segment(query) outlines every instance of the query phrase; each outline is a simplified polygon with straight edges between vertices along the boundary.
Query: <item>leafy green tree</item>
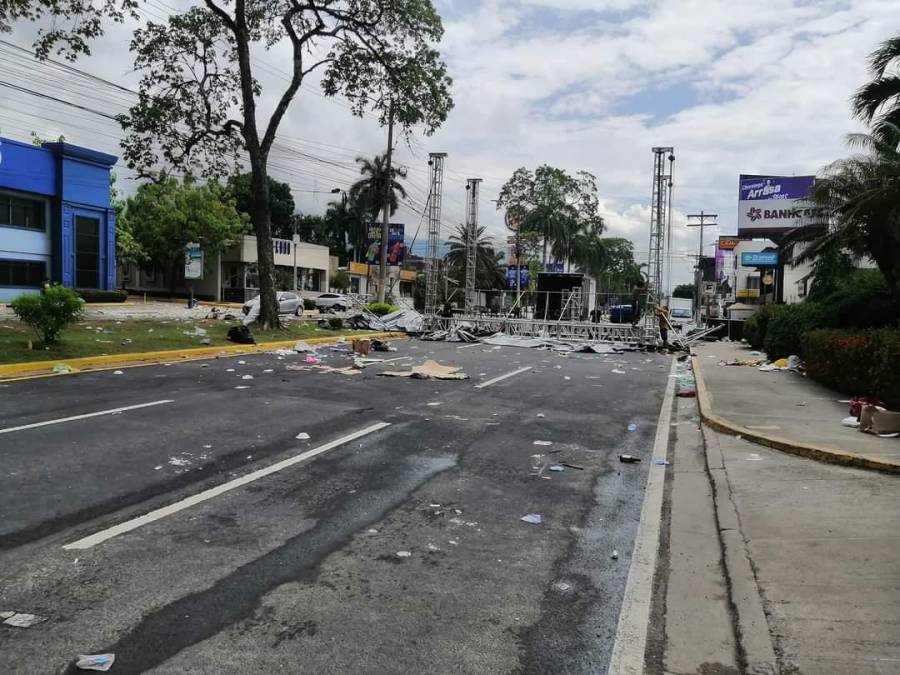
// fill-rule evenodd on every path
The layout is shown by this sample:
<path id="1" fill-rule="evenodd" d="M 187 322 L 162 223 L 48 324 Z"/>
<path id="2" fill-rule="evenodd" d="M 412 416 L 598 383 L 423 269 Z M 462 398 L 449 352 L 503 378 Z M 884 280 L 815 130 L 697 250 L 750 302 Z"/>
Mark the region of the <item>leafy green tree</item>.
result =
<path id="1" fill-rule="evenodd" d="M 16 298 L 10 303 L 10 307 L 20 320 L 34 330 L 45 346 L 55 344 L 60 334 L 67 326 L 80 320 L 84 313 L 82 300 L 74 290 L 58 285 L 47 287 L 40 295 L 23 295 Z"/>
<path id="2" fill-rule="evenodd" d="M 208 259 L 241 237 L 245 228 L 246 216 L 238 212 L 222 186 L 215 182 L 199 184 L 188 178 L 180 185 L 176 179 L 169 177 L 161 181 L 143 184 L 139 187 L 136 195 L 128 199 L 126 205 L 126 218 L 134 238 L 146 256 L 147 263 L 165 274 L 169 284 L 170 294 L 174 295 L 179 266 L 184 264 L 185 249 L 189 243 L 200 243 Z"/>
<path id="3" fill-rule="evenodd" d="M 274 237 L 285 239 L 291 239 L 293 234 L 293 220 L 295 205 L 290 185 L 268 177 L 268 198 L 272 232 Z M 227 183 L 227 189 L 230 196 L 234 201 L 238 211 L 250 216 L 253 209 L 253 195 L 251 185 L 251 174 L 247 173 L 230 176 Z"/>
<path id="4" fill-rule="evenodd" d="M 895 294 L 900 294 L 900 151 L 900 129 L 889 122 L 883 122 L 877 135 L 854 134 L 850 136 L 850 146 L 862 149 L 864 153 L 838 161 L 827 167 L 812 188 L 809 200 L 815 214 L 812 222 L 792 231 L 785 236 L 782 246 L 794 263 L 812 260 L 841 249 L 859 256 L 867 256 L 874 261 Z"/>
<path id="5" fill-rule="evenodd" d="M 642 281 L 640 268 L 634 258 L 634 243 L 625 238 L 600 238 L 600 244 L 603 250 L 603 269 L 597 277 L 606 292 L 630 292 L 633 287 Z"/>
<path id="6" fill-rule="evenodd" d="M 494 289 L 502 289 L 506 287 L 506 276 L 500 264 L 502 254 L 495 251 L 492 238 L 486 235 L 486 227 L 479 226 L 475 234 L 476 257 L 475 272 L 475 287 L 483 290 Z M 468 230 L 465 225 L 459 224 L 456 228 L 455 233 L 449 237 L 449 247 L 444 259 L 448 269 L 448 275 L 461 285 L 465 283 L 467 260 L 466 252 L 469 236 Z"/>
<path id="7" fill-rule="evenodd" d="M 133 264 L 142 265 L 146 263 L 146 255 L 133 233 L 131 224 L 126 214 L 126 202 L 121 196 L 116 186 L 116 175 L 113 171 L 110 175 L 110 203 L 116 214 L 116 261 L 118 265 L 125 266 Z"/>
<path id="8" fill-rule="evenodd" d="M 338 269 L 331 278 L 331 287 L 339 291 L 346 291 L 350 286 L 350 277 L 346 270 Z"/>
<path id="9" fill-rule="evenodd" d="M 278 326 L 268 174 L 269 157 L 281 123 L 307 76 L 319 77 L 325 96 L 343 95 L 356 115 L 372 110 L 384 125 L 390 117 L 406 135 L 416 126 L 429 135 L 445 120 L 451 107 L 450 78 L 435 46 L 444 33 L 440 18 L 429 0 L 328 0 L 276 0 L 272 2 L 237 0 L 233 3 L 208 0 L 168 17 L 165 23 L 147 22 L 146 27 L 135 32 L 131 47 L 135 55 L 135 69 L 141 73 L 139 102 L 118 119 L 128 135 L 123 143 L 125 162 L 146 174 L 164 165 L 209 176 L 219 176 L 232 172 L 243 152 L 251 173 L 252 221 L 257 240 L 261 303 L 258 321 L 265 327 Z M 290 51 L 288 84 L 279 92 L 262 91 L 251 55 L 286 45 Z M 265 93 L 265 100 L 275 102 L 267 119 L 257 107 Z"/>
<path id="10" fill-rule="evenodd" d="M 388 180 L 386 160 L 384 156 L 379 155 L 370 160 L 364 157 L 357 157 L 356 161 L 360 166 L 360 173 L 363 177 L 354 183 L 349 190 L 349 200 L 356 205 L 359 211 L 371 216 L 372 221 L 376 221 L 384 203 L 385 185 Z M 405 200 L 407 193 L 399 179 L 406 179 L 407 171 L 402 167 L 397 167 L 392 165 L 390 173 L 390 190 L 388 194 L 391 216 L 395 213 L 399 205 L 398 195 Z"/>
<path id="11" fill-rule="evenodd" d="M 672 298 L 690 299 L 694 299 L 695 285 L 691 283 L 679 284 L 672 290 Z"/>
<path id="12" fill-rule="evenodd" d="M 501 189 L 497 207 L 516 211 L 521 214 L 521 231 L 539 233 L 543 241 L 542 264 L 546 270 L 548 249 L 559 260 L 592 266 L 595 262 L 595 240 L 604 229 L 603 221 L 598 211 L 599 205 L 595 176 L 585 171 L 580 171 L 573 176 L 561 169 L 542 164 L 534 172 L 523 167 L 517 169 Z"/>
<path id="13" fill-rule="evenodd" d="M 853 111 L 856 116 L 871 127 L 874 135 L 879 136 L 881 140 L 888 140 L 891 135 L 890 128 L 900 128 L 900 76 L 896 71 L 888 72 L 889 66 L 900 64 L 900 34 L 883 42 L 869 57 L 869 69 L 872 79 L 858 90 L 852 100 Z"/>

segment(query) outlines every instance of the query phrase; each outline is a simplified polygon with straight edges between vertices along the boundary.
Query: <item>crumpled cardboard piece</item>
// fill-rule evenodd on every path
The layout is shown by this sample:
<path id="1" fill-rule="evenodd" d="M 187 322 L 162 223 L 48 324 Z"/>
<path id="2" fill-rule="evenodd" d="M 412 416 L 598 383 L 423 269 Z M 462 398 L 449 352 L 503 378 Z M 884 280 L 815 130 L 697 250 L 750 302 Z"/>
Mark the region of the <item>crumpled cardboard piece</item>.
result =
<path id="1" fill-rule="evenodd" d="M 464 380 L 469 378 L 467 374 L 460 372 L 460 367 L 445 366 L 433 360 L 427 360 L 424 364 L 412 367 L 411 371 L 388 371 L 377 373 L 381 376 L 392 377 L 410 377 L 416 379 Z"/>
<path id="2" fill-rule="evenodd" d="M 873 405 L 864 405 L 861 410 L 859 422 L 859 430 L 877 434 L 888 434 L 900 432 L 900 412 L 885 410 Z"/>

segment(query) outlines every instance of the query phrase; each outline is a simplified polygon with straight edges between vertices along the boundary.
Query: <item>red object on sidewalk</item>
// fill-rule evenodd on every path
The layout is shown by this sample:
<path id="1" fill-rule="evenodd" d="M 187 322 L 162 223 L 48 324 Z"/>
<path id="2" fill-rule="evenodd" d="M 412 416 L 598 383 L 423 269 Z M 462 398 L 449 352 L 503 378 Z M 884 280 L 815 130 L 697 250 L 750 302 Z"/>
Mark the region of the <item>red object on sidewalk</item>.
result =
<path id="1" fill-rule="evenodd" d="M 859 419 L 861 412 L 863 405 L 870 405 L 883 406 L 882 401 L 876 397 L 860 396 L 851 398 L 849 405 L 849 414 Z"/>

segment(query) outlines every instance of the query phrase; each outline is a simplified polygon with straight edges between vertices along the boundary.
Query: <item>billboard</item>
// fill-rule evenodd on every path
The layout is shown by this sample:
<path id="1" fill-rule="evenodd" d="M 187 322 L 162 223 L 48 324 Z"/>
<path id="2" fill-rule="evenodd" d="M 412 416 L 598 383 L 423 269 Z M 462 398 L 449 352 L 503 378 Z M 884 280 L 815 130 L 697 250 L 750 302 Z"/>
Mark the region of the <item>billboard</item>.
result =
<path id="1" fill-rule="evenodd" d="M 718 239 L 718 244 L 717 246 L 718 250 L 733 250 L 740 242 L 745 240 L 738 237 L 732 236 L 720 236 Z"/>
<path id="2" fill-rule="evenodd" d="M 185 250 L 184 267 L 184 275 L 185 279 L 203 279 L 204 259 L 203 251 L 198 243 L 188 243 Z"/>
<path id="3" fill-rule="evenodd" d="M 747 252 L 741 253 L 741 265 L 750 267 L 759 266 L 776 266 L 778 263 L 778 253 L 774 251 L 765 251 L 761 252 Z"/>
<path id="4" fill-rule="evenodd" d="M 527 265 L 524 265 L 518 268 L 521 288 L 527 289 L 529 284 L 529 269 Z M 514 289 L 516 288 L 516 274 L 517 266 L 513 265 L 507 265 L 507 283 L 509 288 Z"/>
<path id="5" fill-rule="evenodd" d="M 775 176 L 739 175 L 739 186 L 738 236 L 755 236 L 785 232 L 804 224 L 814 214 L 814 210 L 805 205 L 814 181 L 815 176 Z"/>
<path id="6" fill-rule="evenodd" d="M 403 263 L 405 256 L 405 247 L 404 240 L 405 228 L 404 224 L 391 223 L 389 227 L 388 248 L 388 266 L 396 266 Z M 364 258 L 370 264 L 379 264 L 382 232 L 382 223 L 368 223 L 367 228 L 367 240 Z"/>

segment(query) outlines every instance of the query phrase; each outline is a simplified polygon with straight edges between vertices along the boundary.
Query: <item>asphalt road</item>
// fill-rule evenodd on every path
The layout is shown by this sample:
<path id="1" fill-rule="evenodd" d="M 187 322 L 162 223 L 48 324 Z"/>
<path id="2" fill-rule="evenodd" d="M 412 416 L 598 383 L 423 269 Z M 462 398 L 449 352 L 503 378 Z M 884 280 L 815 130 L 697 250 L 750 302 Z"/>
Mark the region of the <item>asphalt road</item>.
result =
<path id="1" fill-rule="evenodd" d="M 49 619 L 28 629 L 0 626 L 0 651 L 6 673 L 64 673 L 77 654 L 115 652 L 115 673 L 548 672 L 599 673 L 607 668 L 650 463 L 621 464 L 620 452 L 649 457 L 669 369 L 668 357 L 639 353 L 604 356 L 412 341 L 398 343 L 397 362 L 370 366 L 356 376 L 287 369 L 303 356 L 256 355 L 0 385 L 0 609 L 36 613 Z M 67 544 L 334 441 L 327 451 L 91 546 L 65 550 Z M 377 373 L 427 358 L 462 367 L 471 380 L 431 381 L 377 377 Z M 37 426 L 47 421 L 142 405 L 122 411 Z M 348 358 L 326 350 L 328 365 L 343 366 Z M 540 526 L 520 521 L 529 512 L 543 516 Z M 527 367 L 524 371 L 478 389 L 476 385 Z M 558 461 L 584 468 L 548 471 Z"/>

